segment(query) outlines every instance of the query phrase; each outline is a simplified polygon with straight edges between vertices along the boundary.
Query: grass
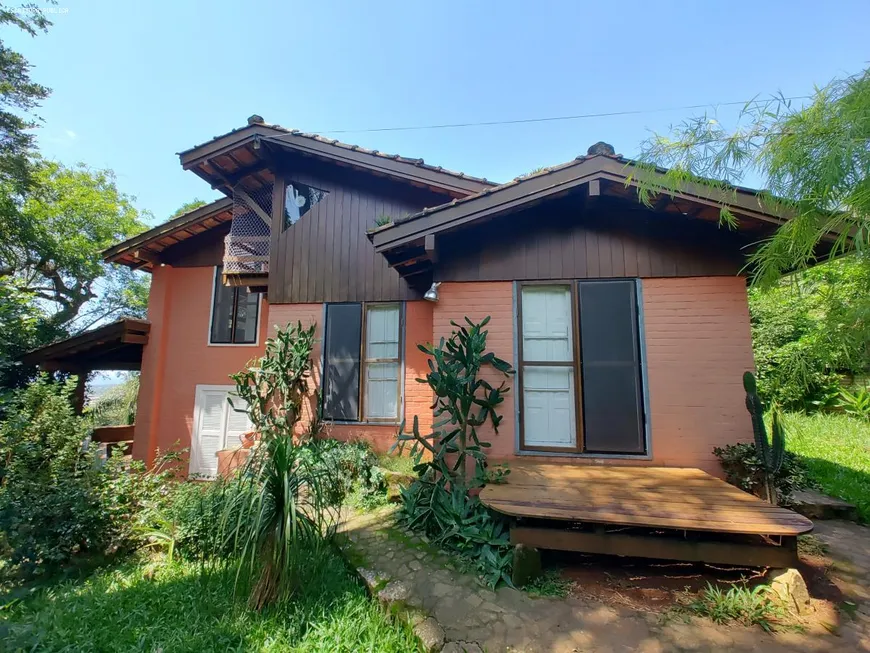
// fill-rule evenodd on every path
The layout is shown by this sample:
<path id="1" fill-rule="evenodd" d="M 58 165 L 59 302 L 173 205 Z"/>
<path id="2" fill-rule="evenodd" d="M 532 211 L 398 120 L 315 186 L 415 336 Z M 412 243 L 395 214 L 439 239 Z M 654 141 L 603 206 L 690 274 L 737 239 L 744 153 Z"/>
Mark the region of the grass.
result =
<path id="1" fill-rule="evenodd" d="M 863 522 L 870 522 L 870 423 L 841 414 L 819 414 L 814 415 L 788 414 L 785 421 L 788 439 L 787 444 L 788 449 L 799 455 L 807 465 L 811 478 L 818 483 L 823 492 L 855 504 Z"/>
<path id="2" fill-rule="evenodd" d="M 21 600 L 7 595 L 0 600 L 0 649 L 52 651 L 292 651 L 296 652 L 379 651 L 394 653 L 418 651 L 419 646 L 410 628 L 392 621 L 369 597 L 337 553 L 330 552 L 321 560 L 312 560 L 305 570 L 296 594 L 286 603 L 259 613 L 246 609 L 243 598 L 233 599 L 234 570 L 207 571 L 195 564 L 182 561 L 145 564 L 133 561 L 98 572 L 82 582 L 66 582 L 50 587 L 37 589 Z"/>
<path id="3" fill-rule="evenodd" d="M 726 591 L 709 584 L 706 588 L 693 600 L 687 606 L 691 612 L 706 617 L 719 624 L 731 622 L 738 622 L 744 625 L 758 625 L 766 631 L 772 631 L 777 622 L 783 618 L 785 614 L 783 609 L 774 598 L 772 590 L 768 586 L 760 585 L 752 589 L 741 586 L 734 586 Z"/>
<path id="4" fill-rule="evenodd" d="M 523 588 L 530 596 L 537 597 L 541 597 L 564 598 L 568 596 L 571 587 L 571 583 L 563 578 L 558 570 L 550 569 L 529 583 Z"/>

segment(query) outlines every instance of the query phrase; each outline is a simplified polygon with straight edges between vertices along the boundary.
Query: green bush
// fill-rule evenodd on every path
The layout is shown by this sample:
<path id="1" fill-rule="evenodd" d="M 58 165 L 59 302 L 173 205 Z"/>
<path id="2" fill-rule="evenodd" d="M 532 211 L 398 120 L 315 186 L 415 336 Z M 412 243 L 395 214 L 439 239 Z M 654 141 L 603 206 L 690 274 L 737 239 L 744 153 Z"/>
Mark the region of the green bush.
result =
<path id="1" fill-rule="evenodd" d="M 59 385 L 43 375 L 36 382 L 16 393 L 0 426 L 0 532 L 9 551 L 10 562 L 26 574 L 55 571 L 79 555 L 111 554 L 132 549 L 142 543 L 141 530 L 148 513 L 166 503 L 172 484 L 172 472 L 161 467 L 147 472 L 141 462 L 128 463 L 118 454 L 102 465 L 94 447 L 87 444 L 88 425 L 85 419 L 75 414 L 70 399 L 75 386 L 75 378 Z M 160 458 L 163 463 L 178 457 L 171 455 Z"/>
<path id="2" fill-rule="evenodd" d="M 717 447 L 712 451 L 720 461 L 728 482 L 745 491 L 764 498 L 765 484 L 765 467 L 758 454 L 754 443 L 739 443 L 721 448 Z M 792 492 L 809 487 L 810 481 L 806 467 L 799 457 L 787 450 L 784 454 L 782 465 L 773 477 L 773 482 L 777 493 L 778 503 L 788 504 Z"/>
<path id="3" fill-rule="evenodd" d="M 74 390 L 75 378 L 62 385 L 43 377 L 16 394 L 0 428 L 0 458 L 2 466 L 2 487 L 0 491 L 0 527 L 13 564 L 28 572 L 62 565 L 81 552 L 105 551 L 113 542 L 112 521 L 102 505 L 100 475 L 93 454 L 82 446 L 88 431 L 84 421 L 74 414 L 69 398 Z"/>
<path id="4" fill-rule="evenodd" d="M 749 294 L 753 341 L 760 395 L 768 403 L 774 401 L 787 409 L 810 412 L 834 406 L 839 392 L 842 374 L 863 375 L 870 366 L 870 305 L 867 290 L 870 285 L 870 266 L 865 258 L 855 255 L 831 261 L 788 277 L 777 287 L 770 289 L 753 288 Z"/>

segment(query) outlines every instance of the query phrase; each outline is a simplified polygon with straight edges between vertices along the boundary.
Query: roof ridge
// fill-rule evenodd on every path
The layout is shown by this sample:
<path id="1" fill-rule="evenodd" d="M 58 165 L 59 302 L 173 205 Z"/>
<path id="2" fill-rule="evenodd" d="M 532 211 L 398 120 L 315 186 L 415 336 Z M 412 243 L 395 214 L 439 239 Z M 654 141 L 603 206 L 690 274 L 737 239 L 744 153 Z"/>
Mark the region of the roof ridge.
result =
<path id="1" fill-rule="evenodd" d="M 431 171 L 495 187 L 499 184 L 483 177 L 478 177 L 459 171 L 452 170 L 439 166 L 425 163 L 423 158 L 406 157 L 398 154 L 390 154 L 329 138 L 319 134 L 286 127 L 273 123 L 268 123 L 261 119 L 250 121 L 254 118 L 259 118 L 259 116 L 252 116 L 247 124 L 215 137 L 178 153 L 179 156 L 203 146 L 212 141 L 229 136 L 240 131 L 254 127 L 263 127 L 281 132 L 288 135 L 304 138 L 352 151 L 397 161 Z"/>

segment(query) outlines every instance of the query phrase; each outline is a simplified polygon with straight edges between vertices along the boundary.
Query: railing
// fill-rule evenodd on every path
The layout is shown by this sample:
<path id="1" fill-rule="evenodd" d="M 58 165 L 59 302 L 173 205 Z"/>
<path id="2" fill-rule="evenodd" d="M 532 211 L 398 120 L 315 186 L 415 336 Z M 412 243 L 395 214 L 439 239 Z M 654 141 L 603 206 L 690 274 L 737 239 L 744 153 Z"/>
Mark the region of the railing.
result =
<path id="1" fill-rule="evenodd" d="M 134 431 L 135 425 L 122 425 L 120 426 L 108 426 L 93 428 L 92 439 L 93 442 L 102 443 L 106 444 L 107 455 L 111 456 L 112 451 L 119 447 L 125 455 L 131 453 L 134 436 Z"/>
<path id="2" fill-rule="evenodd" d="M 230 234 L 225 237 L 225 250 L 223 262 L 223 274 L 268 274 L 269 260 L 269 248 L 270 236 L 242 236 Z"/>

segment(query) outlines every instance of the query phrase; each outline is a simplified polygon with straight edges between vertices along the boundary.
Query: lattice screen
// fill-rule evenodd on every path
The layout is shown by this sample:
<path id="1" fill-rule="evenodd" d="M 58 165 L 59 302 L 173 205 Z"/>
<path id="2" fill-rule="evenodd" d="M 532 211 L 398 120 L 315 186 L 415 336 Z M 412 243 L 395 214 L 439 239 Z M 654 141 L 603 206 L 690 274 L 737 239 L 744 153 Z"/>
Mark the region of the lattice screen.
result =
<path id="1" fill-rule="evenodd" d="M 244 189 L 240 184 L 233 189 L 233 214 L 230 232 L 225 241 L 224 274 L 268 273 L 270 230 L 269 223 L 262 218 L 271 216 L 272 204 L 272 185 L 266 186 L 252 191 Z"/>

